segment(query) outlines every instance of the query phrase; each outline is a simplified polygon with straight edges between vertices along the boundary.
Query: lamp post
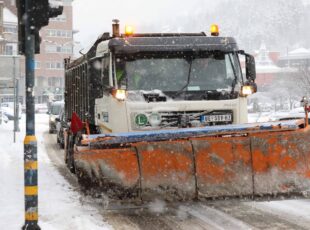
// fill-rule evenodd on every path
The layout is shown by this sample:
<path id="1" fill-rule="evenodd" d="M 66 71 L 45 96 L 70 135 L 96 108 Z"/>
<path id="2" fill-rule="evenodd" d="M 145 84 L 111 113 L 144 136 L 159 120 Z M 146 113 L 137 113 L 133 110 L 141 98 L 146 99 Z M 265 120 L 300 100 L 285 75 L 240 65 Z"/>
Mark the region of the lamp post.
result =
<path id="1" fill-rule="evenodd" d="M 35 133 L 35 116 L 34 93 L 33 91 L 35 83 L 34 79 L 35 71 L 35 54 L 40 53 L 40 43 L 41 41 L 39 33 L 40 29 L 49 24 L 49 19 L 59 16 L 63 13 L 63 6 L 50 7 L 49 0 L 43 0 L 37 1 L 33 0 L 16 0 L 17 13 L 18 19 L 18 32 L 19 53 L 25 56 L 26 60 L 25 64 L 26 74 L 25 84 L 26 90 L 26 135 L 24 141 L 24 184 L 25 188 L 24 192 L 25 196 L 25 223 L 22 228 L 24 230 L 40 230 L 38 223 L 38 177 L 37 144 Z"/>

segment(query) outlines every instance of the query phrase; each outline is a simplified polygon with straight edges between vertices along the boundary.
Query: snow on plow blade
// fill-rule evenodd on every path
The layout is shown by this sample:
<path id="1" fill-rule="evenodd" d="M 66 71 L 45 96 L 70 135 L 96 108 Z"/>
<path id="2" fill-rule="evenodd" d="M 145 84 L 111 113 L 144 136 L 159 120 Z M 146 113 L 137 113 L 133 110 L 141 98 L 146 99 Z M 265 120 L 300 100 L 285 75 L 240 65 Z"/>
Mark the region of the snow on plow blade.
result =
<path id="1" fill-rule="evenodd" d="M 310 131 L 308 127 L 304 128 L 303 120 L 288 121 L 256 124 L 235 125 L 199 128 L 132 133 L 124 133 L 105 135 L 91 135 L 88 139 L 83 141 L 83 145 L 76 147 L 74 154 L 78 177 L 94 182 L 104 190 L 118 196 L 140 197 L 146 200 L 152 199 L 157 196 L 165 199 L 184 200 L 191 199 L 244 196 L 259 196 L 279 194 L 302 194 L 310 190 Z"/>

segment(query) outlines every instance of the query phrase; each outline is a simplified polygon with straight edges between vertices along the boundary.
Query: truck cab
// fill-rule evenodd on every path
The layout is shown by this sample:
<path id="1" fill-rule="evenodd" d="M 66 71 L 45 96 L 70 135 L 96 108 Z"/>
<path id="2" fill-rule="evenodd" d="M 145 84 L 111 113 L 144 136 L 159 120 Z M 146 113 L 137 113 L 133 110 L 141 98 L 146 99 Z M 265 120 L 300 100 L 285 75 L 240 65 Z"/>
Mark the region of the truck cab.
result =
<path id="1" fill-rule="evenodd" d="M 102 132 L 125 132 L 160 129 L 168 129 L 217 125 L 247 123 L 247 100 L 246 95 L 241 95 L 242 87 L 250 82 L 242 73 L 239 58 L 240 53 L 234 38 L 222 37 L 208 37 L 203 34 L 177 34 L 155 35 L 141 34 L 126 37 L 116 38 L 98 44 L 96 53 L 97 57 L 102 57 L 102 77 L 103 89 L 106 89 L 101 98 L 96 99 L 95 107 L 96 123 Z"/>
<path id="2" fill-rule="evenodd" d="M 107 133 L 141 131 L 164 129 L 172 129 L 246 123 L 247 119 L 247 96 L 255 92 L 255 65 L 254 58 L 238 49 L 235 39 L 231 37 L 208 36 L 204 33 L 168 34 L 139 34 L 127 33 L 120 35 L 113 31 L 113 37 L 105 34 L 95 43 L 90 51 L 82 58 L 66 65 L 66 85 L 80 85 L 77 90 L 67 90 L 66 106 L 70 107 L 67 117 L 71 117 L 70 111 L 79 111 L 82 120 L 88 120 L 99 133 Z M 242 73 L 239 55 L 245 55 L 246 65 L 246 74 Z"/>

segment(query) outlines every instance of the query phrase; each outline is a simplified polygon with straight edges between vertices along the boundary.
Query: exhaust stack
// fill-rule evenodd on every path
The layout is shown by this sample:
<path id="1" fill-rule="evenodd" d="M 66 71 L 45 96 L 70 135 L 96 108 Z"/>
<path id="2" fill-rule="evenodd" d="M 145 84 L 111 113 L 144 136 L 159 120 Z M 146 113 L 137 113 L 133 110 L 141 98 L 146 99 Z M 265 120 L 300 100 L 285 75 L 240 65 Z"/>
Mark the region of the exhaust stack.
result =
<path id="1" fill-rule="evenodd" d="M 112 20 L 113 24 L 112 25 L 112 36 L 115 37 L 120 37 L 119 21 L 118 19 L 117 19 Z"/>

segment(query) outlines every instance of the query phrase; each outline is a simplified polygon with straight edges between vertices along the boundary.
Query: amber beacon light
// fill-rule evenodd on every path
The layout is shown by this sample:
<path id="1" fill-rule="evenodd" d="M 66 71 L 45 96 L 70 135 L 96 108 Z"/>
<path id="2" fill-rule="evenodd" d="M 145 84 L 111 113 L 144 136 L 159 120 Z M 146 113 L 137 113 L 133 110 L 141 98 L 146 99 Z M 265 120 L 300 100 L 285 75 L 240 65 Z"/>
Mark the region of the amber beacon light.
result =
<path id="1" fill-rule="evenodd" d="M 125 34 L 126 36 L 130 36 L 133 35 L 134 31 L 134 30 L 133 26 L 130 25 L 126 25 L 125 28 Z"/>
<path id="2" fill-rule="evenodd" d="M 213 25 L 212 24 L 210 29 L 211 31 L 211 35 L 214 36 L 219 36 L 219 29 L 218 25 L 214 24 Z"/>

